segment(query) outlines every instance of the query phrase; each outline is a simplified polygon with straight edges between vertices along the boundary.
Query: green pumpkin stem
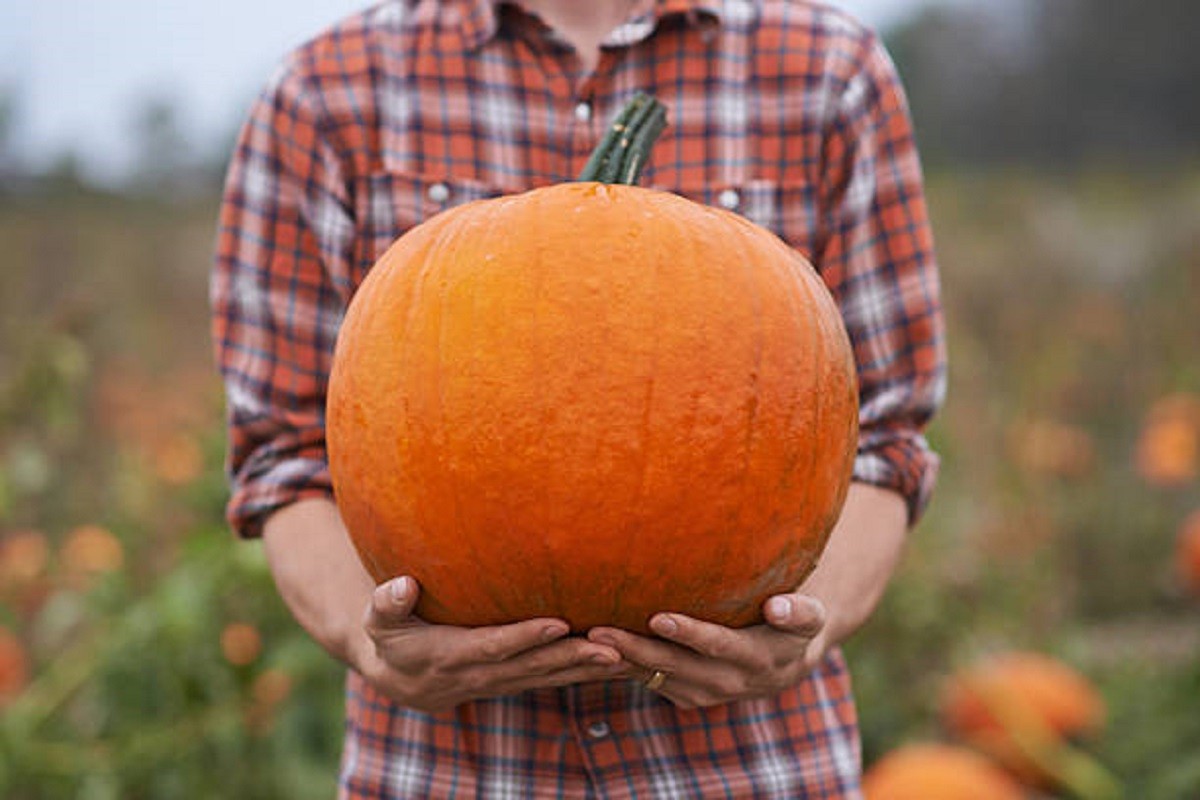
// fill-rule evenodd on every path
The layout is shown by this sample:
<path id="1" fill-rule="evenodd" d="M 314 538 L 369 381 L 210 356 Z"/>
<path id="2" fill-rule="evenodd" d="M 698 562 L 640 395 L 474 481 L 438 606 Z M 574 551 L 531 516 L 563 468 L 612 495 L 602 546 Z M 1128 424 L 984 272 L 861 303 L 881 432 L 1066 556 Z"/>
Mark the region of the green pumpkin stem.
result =
<path id="1" fill-rule="evenodd" d="M 665 106 L 654 97 L 639 91 L 619 112 L 604 138 L 595 149 L 580 176 L 579 181 L 596 181 L 611 184 L 635 185 L 638 181 L 651 149 L 667 123 Z"/>

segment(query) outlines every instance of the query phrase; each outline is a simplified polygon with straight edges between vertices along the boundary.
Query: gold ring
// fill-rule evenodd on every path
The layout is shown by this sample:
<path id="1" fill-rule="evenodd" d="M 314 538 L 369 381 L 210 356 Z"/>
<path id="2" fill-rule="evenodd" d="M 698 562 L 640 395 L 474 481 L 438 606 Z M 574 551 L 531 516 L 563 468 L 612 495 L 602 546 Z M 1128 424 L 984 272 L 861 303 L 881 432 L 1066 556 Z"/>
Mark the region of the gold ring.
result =
<path id="1" fill-rule="evenodd" d="M 645 682 L 645 687 L 651 691 L 658 691 L 665 683 L 668 676 L 666 672 L 656 669 L 650 677 Z"/>

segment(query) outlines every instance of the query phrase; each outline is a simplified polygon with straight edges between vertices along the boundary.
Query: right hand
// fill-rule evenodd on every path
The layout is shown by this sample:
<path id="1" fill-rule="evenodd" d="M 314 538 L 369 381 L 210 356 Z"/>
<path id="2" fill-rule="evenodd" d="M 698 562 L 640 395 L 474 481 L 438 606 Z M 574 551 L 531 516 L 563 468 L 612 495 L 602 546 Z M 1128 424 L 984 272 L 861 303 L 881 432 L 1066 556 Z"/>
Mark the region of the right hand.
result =
<path id="1" fill-rule="evenodd" d="M 564 620 L 543 618 L 498 626 L 471 628 L 429 624 L 413 615 L 419 590 L 415 579 L 400 577 L 375 587 L 363 625 L 368 639 L 355 660 L 356 669 L 377 689 L 407 707 L 430 713 L 447 710 L 467 701 L 589 681 L 608 680 L 631 676 L 636 667 L 623 661 L 618 650 L 577 637 L 568 637 L 569 627 Z"/>

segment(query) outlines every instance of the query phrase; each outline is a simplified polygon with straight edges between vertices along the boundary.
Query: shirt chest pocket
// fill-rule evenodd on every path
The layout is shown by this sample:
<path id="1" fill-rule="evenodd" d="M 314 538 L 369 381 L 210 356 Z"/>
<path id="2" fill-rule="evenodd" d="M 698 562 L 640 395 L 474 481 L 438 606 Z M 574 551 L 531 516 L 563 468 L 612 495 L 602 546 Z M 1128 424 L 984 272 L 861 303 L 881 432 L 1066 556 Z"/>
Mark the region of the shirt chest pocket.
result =
<path id="1" fill-rule="evenodd" d="M 475 179 L 401 172 L 382 171 L 366 175 L 354 196 L 358 232 L 357 263 L 360 279 L 398 237 L 411 228 L 447 209 L 472 201 L 501 196 L 504 190 Z M 788 240 L 784 199 L 779 184 L 771 180 L 754 179 L 739 183 L 680 187 L 659 185 L 653 187 L 679 194 L 696 202 L 732 211 Z"/>
<path id="2" fill-rule="evenodd" d="M 661 187 L 699 203 L 732 211 L 780 236 L 784 237 L 782 199 L 778 184 L 769 180 L 755 179 L 735 184 L 714 184 L 696 187 Z"/>
<path id="3" fill-rule="evenodd" d="M 355 193 L 355 208 L 358 232 L 360 269 L 364 274 L 398 237 L 413 227 L 447 209 L 476 200 L 499 196 L 502 191 L 484 182 L 469 178 L 382 171 L 371 174 L 362 179 Z"/>

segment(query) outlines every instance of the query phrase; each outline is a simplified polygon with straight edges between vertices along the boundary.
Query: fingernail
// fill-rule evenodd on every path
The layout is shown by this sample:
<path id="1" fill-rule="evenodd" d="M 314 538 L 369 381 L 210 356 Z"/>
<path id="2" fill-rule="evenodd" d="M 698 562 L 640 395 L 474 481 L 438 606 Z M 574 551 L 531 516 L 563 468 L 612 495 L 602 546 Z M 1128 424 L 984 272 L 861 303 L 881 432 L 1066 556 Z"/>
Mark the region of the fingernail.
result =
<path id="1" fill-rule="evenodd" d="M 394 601 L 402 603 L 406 601 L 409 597 L 411 592 L 411 580 L 406 576 L 395 579 L 389 584 L 389 590 Z"/>
<path id="2" fill-rule="evenodd" d="M 542 635 L 544 640 L 548 641 L 556 639 L 566 634 L 568 630 L 567 626 L 559 624 L 552 624 L 546 626 L 543 630 Z"/>
<path id="3" fill-rule="evenodd" d="M 654 630 L 661 635 L 666 636 L 670 636 L 674 634 L 678 631 L 678 625 L 672 617 L 663 615 L 656 617 L 652 620 L 651 625 Z"/>
<path id="4" fill-rule="evenodd" d="M 620 660 L 612 655 L 614 654 L 597 653 L 590 658 L 590 661 L 595 664 L 602 665 L 614 665 Z"/>
<path id="5" fill-rule="evenodd" d="M 774 597 L 769 600 L 767 606 L 767 613 L 774 621 L 785 621 L 790 617 L 792 610 L 792 603 L 790 598 L 784 597 Z"/>

